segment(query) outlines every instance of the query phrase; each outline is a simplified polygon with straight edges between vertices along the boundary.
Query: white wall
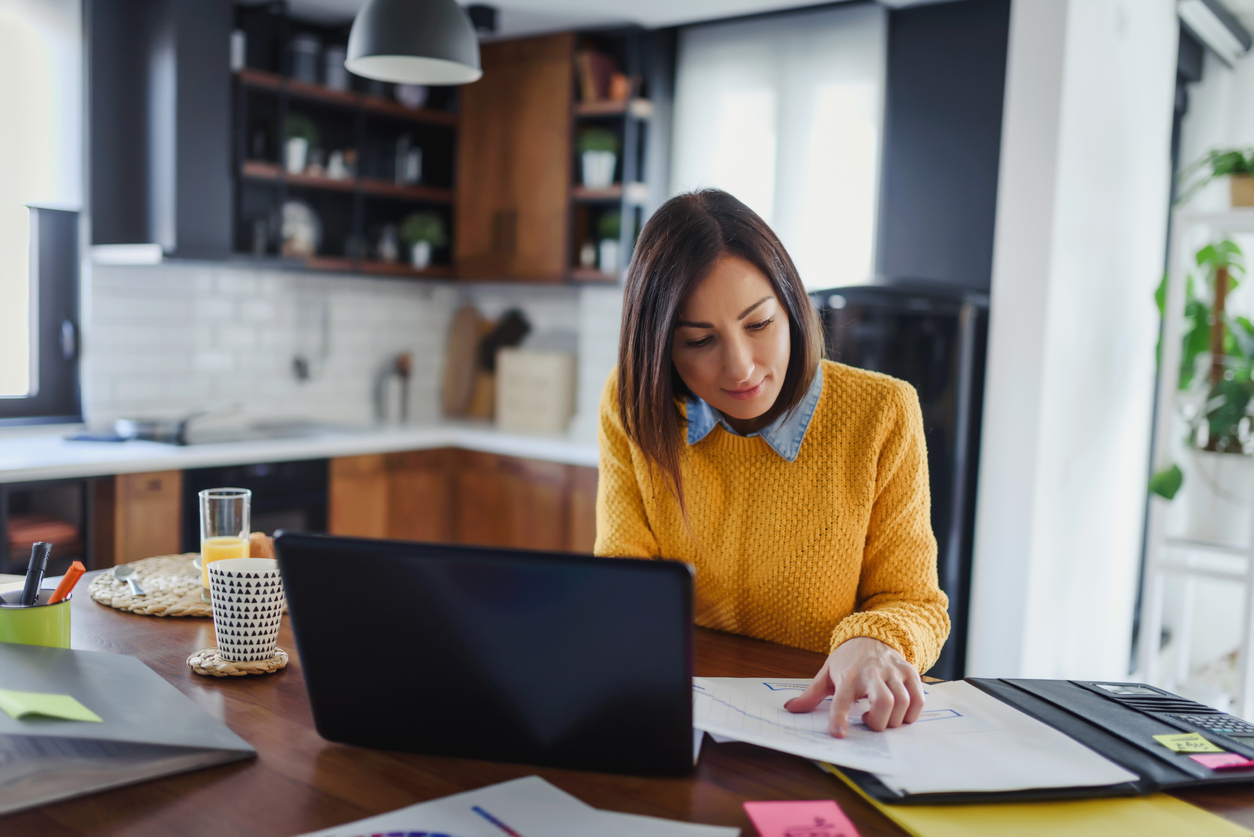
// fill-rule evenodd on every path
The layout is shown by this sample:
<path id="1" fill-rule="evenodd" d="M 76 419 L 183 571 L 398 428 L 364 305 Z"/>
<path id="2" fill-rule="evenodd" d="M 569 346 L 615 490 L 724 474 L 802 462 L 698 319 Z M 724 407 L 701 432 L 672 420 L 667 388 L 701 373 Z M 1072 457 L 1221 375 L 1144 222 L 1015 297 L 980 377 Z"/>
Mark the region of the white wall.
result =
<path id="1" fill-rule="evenodd" d="M 992 284 L 989 347 L 977 509 L 968 674 L 990 676 L 1123 676 L 1128 670 L 1148 461 L 1157 320 L 1152 295 L 1163 266 L 1169 187 L 1169 150 L 1178 30 L 1173 0 L 1014 0 L 1012 7 Z"/>
<path id="2" fill-rule="evenodd" d="M 1188 87 L 1189 105 L 1181 129 L 1180 163 L 1182 167 L 1194 162 L 1212 149 L 1247 148 L 1254 146 L 1254 52 L 1248 52 L 1229 67 L 1208 50 L 1204 58 L 1202 81 Z M 1188 209 L 1198 211 L 1226 210 L 1229 205 L 1229 185 L 1226 178 L 1207 185 L 1189 200 Z"/>

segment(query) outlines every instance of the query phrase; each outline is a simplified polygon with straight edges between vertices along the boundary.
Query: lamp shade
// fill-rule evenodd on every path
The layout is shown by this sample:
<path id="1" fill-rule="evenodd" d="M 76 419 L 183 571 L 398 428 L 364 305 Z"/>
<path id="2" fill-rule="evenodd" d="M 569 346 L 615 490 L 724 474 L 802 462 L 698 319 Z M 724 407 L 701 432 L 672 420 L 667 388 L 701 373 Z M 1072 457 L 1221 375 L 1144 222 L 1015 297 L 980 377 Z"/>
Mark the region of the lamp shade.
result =
<path id="1" fill-rule="evenodd" d="M 354 19 L 347 47 L 346 68 L 357 75 L 388 82 L 436 85 L 464 84 L 478 80 L 482 76 L 477 36 L 465 12 L 452 0 L 368 0 Z"/>

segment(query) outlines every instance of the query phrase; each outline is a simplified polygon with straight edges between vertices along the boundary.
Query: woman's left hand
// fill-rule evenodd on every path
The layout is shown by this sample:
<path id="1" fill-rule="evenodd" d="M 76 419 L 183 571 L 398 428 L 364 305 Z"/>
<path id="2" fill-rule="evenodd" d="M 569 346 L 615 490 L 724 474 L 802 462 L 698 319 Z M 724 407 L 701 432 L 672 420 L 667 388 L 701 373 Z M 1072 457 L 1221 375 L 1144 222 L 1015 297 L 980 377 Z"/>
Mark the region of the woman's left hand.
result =
<path id="1" fill-rule="evenodd" d="M 856 637 L 841 644 L 827 659 L 813 681 L 803 694 L 787 702 L 784 707 L 792 713 L 806 713 L 812 711 L 829 695 L 833 697 L 828 731 L 836 738 L 847 736 L 850 711 L 857 700 L 865 697 L 870 700 L 870 709 L 862 715 L 863 722 L 872 730 L 878 731 L 916 721 L 923 708 L 924 696 L 920 677 L 916 669 L 897 651 L 883 642 L 867 637 Z"/>

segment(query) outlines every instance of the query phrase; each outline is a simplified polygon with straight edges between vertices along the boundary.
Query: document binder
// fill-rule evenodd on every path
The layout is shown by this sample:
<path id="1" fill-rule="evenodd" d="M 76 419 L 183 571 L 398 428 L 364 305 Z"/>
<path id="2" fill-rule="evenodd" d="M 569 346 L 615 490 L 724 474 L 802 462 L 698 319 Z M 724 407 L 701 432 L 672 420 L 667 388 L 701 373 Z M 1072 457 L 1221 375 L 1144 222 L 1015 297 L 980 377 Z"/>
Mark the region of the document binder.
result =
<path id="1" fill-rule="evenodd" d="M 1254 783 L 1254 766 L 1214 770 L 1156 740 L 1154 736 L 1198 733 L 1221 750 L 1254 760 L 1254 726 L 1213 709 L 1146 684 L 1104 681 L 967 678 L 967 682 L 986 693 L 1061 732 L 1139 777 L 1136 781 L 1099 787 L 1054 788 L 1004 792 L 902 793 L 884 784 L 872 773 L 841 768 L 841 772 L 871 798 L 886 804 L 934 804 L 1085 798 L 1150 794 L 1158 791 L 1233 784 Z"/>

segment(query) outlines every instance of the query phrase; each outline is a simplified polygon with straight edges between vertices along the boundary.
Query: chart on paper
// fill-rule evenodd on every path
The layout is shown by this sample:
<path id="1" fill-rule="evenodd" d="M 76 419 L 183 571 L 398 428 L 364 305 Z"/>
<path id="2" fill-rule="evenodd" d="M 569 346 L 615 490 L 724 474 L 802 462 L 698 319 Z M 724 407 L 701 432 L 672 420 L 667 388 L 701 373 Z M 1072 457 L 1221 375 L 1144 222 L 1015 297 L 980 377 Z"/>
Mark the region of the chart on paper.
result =
<path id="1" fill-rule="evenodd" d="M 694 678 L 694 726 L 712 734 L 772 748 L 857 769 L 879 772 L 890 772 L 893 761 L 890 741 L 884 736 L 863 728 L 852 728 L 847 739 L 833 739 L 828 730 L 828 715 L 823 712 L 793 714 L 782 708 L 755 699 L 736 689 L 707 678 Z"/>

